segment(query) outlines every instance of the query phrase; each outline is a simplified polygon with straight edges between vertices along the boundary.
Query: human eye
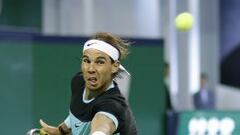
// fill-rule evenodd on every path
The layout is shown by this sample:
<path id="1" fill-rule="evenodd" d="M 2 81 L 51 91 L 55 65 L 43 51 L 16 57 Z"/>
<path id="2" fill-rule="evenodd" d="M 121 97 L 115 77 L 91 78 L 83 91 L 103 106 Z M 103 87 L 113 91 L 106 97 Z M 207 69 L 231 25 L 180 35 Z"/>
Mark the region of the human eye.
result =
<path id="1" fill-rule="evenodd" d="M 105 61 L 101 60 L 97 60 L 96 63 L 100 65 L 106 64 L 105 63 Z"/>
<path id="2" fill-rule="evenodd" d="M 84 58 L 83 57 L 82 62 L 86 63 L 90 63 L 90 60 L 86 58 Z"/>

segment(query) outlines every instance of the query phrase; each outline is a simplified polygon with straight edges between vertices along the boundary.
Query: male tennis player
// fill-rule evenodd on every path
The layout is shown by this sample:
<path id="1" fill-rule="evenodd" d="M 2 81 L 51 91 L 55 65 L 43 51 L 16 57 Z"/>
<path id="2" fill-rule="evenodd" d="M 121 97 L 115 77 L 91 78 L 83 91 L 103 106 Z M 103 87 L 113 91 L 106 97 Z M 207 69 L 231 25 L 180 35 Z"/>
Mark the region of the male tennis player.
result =
<path id="1" fill-rule="evenodd" d="M 128 42 L 125 41 L 118 37 L 108 33 L 97 33 L 93 38 L 89 40 L 84 44 L 81 67 L 81 73 L 78 73 L 73 77 L 71 85 L 72 92 L 70 110 L 69 115 L 62 124 L 57 127 L 50 126 L 41 120 L 40 121 L 43 130 L 47 133 L 51 135 L 65 135 L 69 134 L 78 135 L 110 135 L 114 134 L 121 135 L 137 135 L 136 124 L 130 108 L 127 102 L 120 92 L 117 84 L 114 80 L 114 78 L 118 77 L 119 72 L 127 72 L 120 63 L 128 54 Z"/>

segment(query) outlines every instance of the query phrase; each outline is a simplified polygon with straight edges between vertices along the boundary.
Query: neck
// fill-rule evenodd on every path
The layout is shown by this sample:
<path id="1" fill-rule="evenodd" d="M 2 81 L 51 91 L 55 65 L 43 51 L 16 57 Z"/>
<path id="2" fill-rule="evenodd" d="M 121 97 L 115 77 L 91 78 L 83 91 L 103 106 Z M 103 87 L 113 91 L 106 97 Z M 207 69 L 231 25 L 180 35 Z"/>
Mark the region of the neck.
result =
<path id="1" fill-rule="evenodd" d="M 91 99 L 96 97 L 107 90 L 108 88 L 112 83 L 112 81 L 109 82 L 105 85 L 101 87 L 100 88 L 95 90 L 91 90 L 86 88 L 86 99 L 90 100 Z"/>

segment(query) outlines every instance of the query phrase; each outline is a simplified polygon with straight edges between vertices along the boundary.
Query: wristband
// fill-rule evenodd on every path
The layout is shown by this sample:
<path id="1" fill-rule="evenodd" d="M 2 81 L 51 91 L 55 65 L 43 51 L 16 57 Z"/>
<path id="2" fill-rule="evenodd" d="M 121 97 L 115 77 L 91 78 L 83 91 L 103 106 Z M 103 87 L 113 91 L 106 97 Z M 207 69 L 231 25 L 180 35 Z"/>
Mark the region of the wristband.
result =
<path id="1" fill-rule="evenodd" d="M 91 134 L 93 135 L 107 135 L 103 132 L 101 131 L 96 131 Z"/>

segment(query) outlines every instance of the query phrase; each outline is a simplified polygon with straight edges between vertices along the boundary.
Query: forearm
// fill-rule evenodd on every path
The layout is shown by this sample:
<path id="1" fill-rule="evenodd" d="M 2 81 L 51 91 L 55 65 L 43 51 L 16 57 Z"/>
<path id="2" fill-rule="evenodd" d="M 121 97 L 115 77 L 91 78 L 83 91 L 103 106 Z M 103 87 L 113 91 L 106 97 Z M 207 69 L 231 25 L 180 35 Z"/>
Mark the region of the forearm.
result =
<path id="1" fill-rule="evenodd" d="M 91 126 L 91 134 L 89 135 L 93 135 L 93 133 L 97 132 L 101 132 L 105 134 L 106 135 L 110 135 L 111 133 L 111 128 L 110 127 L 106 125 L 94 124 L 95 125 Z"/>
<path id="2" fill-rule="evenodd" d="M 116 128 L 112 120 L 105 116 L 101 114 L 96 114 L 93 120 L 92 119 L 91 128 L 91 134 L 89 135 L 95 135 L 94 133 L 99 132 L 103 133 L 101 134 L 97 133 L 99 134 L 95 134 L 98 135 L 112 135 L 116 129 Z"/>

